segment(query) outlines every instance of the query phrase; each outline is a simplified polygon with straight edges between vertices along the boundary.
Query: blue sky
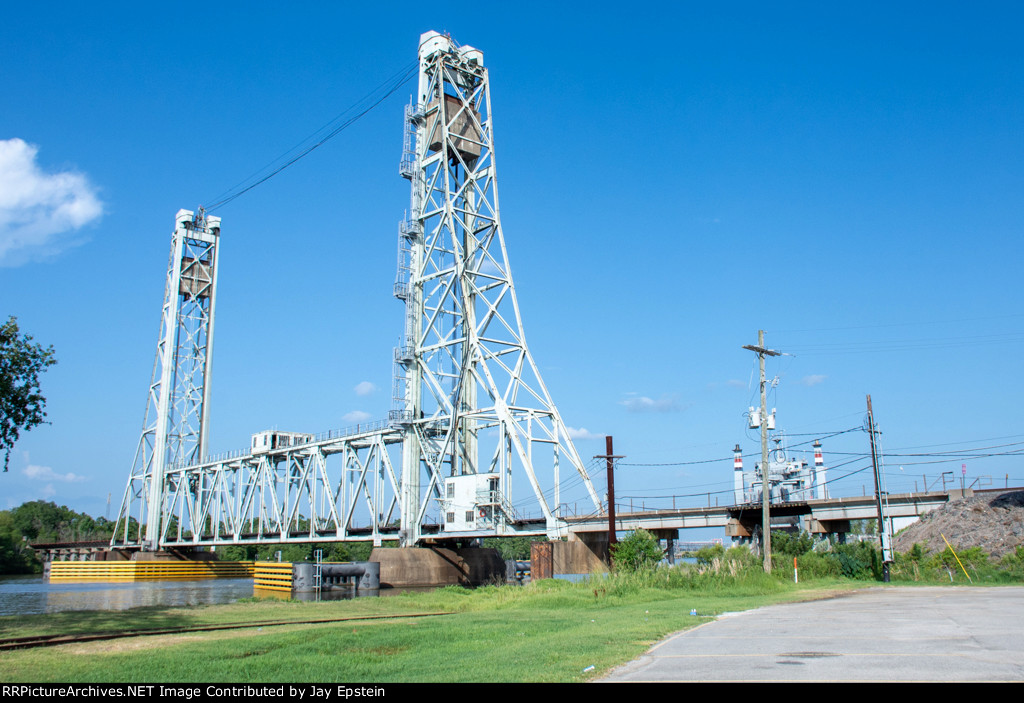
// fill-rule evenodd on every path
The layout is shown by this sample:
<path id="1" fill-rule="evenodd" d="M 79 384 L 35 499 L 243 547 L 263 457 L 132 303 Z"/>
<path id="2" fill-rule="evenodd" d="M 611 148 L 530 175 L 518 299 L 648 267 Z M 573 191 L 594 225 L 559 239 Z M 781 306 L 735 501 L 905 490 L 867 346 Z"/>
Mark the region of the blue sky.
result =
<path id="1" fill-rule="evenodd" d="M 1016 3 L 814 3 L 556 4 L 524 2 L 470 12 L 466 3 L 392 3 L 381 9 L 338 3 L 151 4 L 101 3 L 9 6 L 0 39 L 0 316 L 16 315 L 23 330 L 55 348 L 59 363 L 43 377 L 51 424 L 22 435 L 2 483 L 2 509 L 42 497 L 96 515 L 117 511 L 139 435 L 155 349 L 168 248 L 175 211 L 209 203 L 305 138 L 415 59 L 419 34 L 435 29 L 482 50 L 490 71 L 502 221 L 528 342 L 567 425 L 595 436 L 611 433 L 624 460 L 615 483 L 620 496 L 666 496 L 730 490 L 732 447 L 759 448 L 742 415 L 756 400 L 756 358 L 743 348 L 764 328 L 768 346 L 790 353 L 767 364 L 779 381 L 770 401 L 793 444 L 861 425 L 870 392 L 886 452 L 910 454 L 1010 445 L 973 454 L 1021 451 L 1021 377 L 1024 154 L 1024 13 Z M 402 305 L 393 298 L 397 224 L 408 204 L 408 185 L 397 173 L 406 87 L 346 131 L 281 174 L 224 207 L 211 414 L 211 451 L 241 448 L 257 430 L 322 431 L 385 415 L 390 406 L 391 350 L 401 333 Z M 1024 483 L 1019 455 L 969 459 L 892 456 L 886 460 L 889 490 L 912 489 L 966 463 L 968 480 Z M 833 466 L 869 449 L 865 432 L 825 439 L 826 462 Z M 870 476 L 863 471 L 835 484 L 835 493 L 870 491 Z M 583 438 L 576 444 L 585 458 L 603 452 L 603 440 Z M 860 458 L 832 475 L 863 468 Z"/>

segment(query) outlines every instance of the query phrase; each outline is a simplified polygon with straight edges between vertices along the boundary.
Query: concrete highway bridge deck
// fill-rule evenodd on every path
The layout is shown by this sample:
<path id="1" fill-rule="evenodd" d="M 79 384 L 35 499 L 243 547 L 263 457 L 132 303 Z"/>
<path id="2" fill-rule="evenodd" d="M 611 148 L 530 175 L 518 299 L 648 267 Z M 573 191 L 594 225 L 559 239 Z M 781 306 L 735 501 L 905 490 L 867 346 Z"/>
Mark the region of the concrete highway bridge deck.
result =
<path id="1" fill-rule="evenodd" d="M 657 534 L 689 528 L 724 528 L 729 537 L 749 537 L 755 527 L 761 524 L 761 503 L 740 505 L 643 510 L 626 512 L 616 511 L 616 531 L 648 530 Z M 803 529 L 813 534 L 841 533 L 850 531 L 850 520 L 875 519 L 878 513 L 874 495 L 820 499 L 771 504 L 770 509 L 771 519 L 803 518 Z M 953 500 L 974 495 L 997 494 L 1020 489 L 1016 488 L 1001 489 L 933 491 L 887 495 L 887 511 L 897 530 L 915 520 L 925 513 L 940 507 Z M 582 536 L 588 533 L 608 532 L 607 516 L 588 516 L 568 519 L 570 532 Z"/>

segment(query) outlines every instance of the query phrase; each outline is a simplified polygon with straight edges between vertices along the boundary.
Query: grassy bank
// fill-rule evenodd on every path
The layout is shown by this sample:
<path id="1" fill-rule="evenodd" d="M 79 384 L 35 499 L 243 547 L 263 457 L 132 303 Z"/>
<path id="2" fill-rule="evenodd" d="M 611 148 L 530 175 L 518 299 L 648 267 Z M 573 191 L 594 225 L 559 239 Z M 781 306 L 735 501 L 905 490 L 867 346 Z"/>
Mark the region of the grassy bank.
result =
<path id="1" fill-rule="evenodd" d="M 627 574 L 581 584 L 545 580 L 525 587 L 489 587 L 470 591 L 453 587 L 425 593 L 322 603 L 278 602 L 245 602 L 227 606 L 78 613 L 0 619 L 0 638 L 56 632 L 91 632 L 268 620 L 299 620 L 367 615 L 449 612 L 435 617 L 361 621 L 142 637 L 1 653 L 0 680 L 7 682 L 179 682 L 190 681 L 239 682 L 331 682 L 584 681 L 636 657 L 665 635 L 706 622 L 712 615 L 773 603 L 818 597 L 854 586 L 836 580 L 797 585 L 769 576 L 735 579 L 730 583 L 690 580 L 685 586 L 669 571 L 642 574 Z"/>

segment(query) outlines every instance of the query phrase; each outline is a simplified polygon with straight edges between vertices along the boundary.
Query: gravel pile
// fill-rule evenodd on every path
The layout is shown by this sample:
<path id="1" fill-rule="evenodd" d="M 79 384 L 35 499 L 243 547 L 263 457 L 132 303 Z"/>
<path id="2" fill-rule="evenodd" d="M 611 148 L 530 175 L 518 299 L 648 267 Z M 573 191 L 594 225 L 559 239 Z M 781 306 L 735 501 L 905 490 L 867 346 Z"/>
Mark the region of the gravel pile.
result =
<path id="1" fill-rule="evenodd" d="M 956 550 L 979 546 L 992 557 L 999 557 L 1014 550 L 1017 546 L 1024 545 L 1024 491 L 1012 491 L 994 496 L 990 494 L 952 501 L 940 508 L 923 515 L 920 520 L 901 531 L 894 539 L 894 546 L 897 552 L 906 552 L 916 543 L 921 543 L 930 554 L 940 552 L 945 549 L 943 534 Z"/>

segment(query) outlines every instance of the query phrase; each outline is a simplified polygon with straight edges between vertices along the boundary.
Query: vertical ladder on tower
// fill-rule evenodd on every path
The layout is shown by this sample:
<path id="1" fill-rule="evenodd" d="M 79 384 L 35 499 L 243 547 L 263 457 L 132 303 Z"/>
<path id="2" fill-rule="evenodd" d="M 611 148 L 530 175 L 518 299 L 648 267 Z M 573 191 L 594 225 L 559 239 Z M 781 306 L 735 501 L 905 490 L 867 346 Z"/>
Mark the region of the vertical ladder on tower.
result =
<path id="1" fill-rule="evenodd" d="M 403 145 L 403 152 L 399 172 L 402 177 L 410 180 L 415 176 L 417 169 L 415 147 L 415 140 L 417 124 L 423 117 L 423 112 L 419 105 L 411 101 L 405 107 Z"/>
<path id="2" fill-rule="evenodd" d="M 314 553 L 315 563 L 313 582 L 313 586 L 316 593 L 316 598 L 318 602 L 320 600 L 323 583 L 323 568 L 322 561 L 323 553 L 322 549 L 316 549 Z"/>

